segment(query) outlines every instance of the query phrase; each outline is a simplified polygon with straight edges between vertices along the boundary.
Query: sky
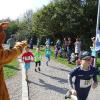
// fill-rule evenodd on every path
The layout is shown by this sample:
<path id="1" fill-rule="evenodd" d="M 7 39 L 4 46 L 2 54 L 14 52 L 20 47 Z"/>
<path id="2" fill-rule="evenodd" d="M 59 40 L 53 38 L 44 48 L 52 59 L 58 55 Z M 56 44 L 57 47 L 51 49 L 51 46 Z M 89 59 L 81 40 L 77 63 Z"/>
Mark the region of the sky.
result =
<path id="1" fill-rule="evenodd" d="M 0 20 L 3 19 L 5 19 L 9 17 L 10 19 L 14 20 L 20 17 L 28 10 L 32 9 L 34 13 L 37 9 L 38 9 L 42 7 L 44 6 L 42 5 L 46 5 L 52 0 L 0 0 Z"/>

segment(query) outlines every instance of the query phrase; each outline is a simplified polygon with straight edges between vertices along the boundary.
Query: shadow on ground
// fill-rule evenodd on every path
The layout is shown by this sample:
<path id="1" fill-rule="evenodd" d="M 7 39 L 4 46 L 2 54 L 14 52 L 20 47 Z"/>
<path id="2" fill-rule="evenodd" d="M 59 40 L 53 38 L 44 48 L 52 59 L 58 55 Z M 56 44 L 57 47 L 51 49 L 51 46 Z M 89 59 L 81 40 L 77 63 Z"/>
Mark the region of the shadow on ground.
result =
<path id="1" fill-rule="evenodd" d="M 10 65 L 4 65 L 4 67 L 5 67 L 16 70 L 20 71 L 21 69 L 15 67 Z"/>
<path id="2" fill-rule="evenodd" d="M 39 79 L 39 82 L 41 83 L 37 83 L 30 80 L 26 81 L 29 83 L 27 84 L 31 84 L 31 83 L 42 87 L 46 88 L 46 90 L 50 89 L 48 90 L 54 90 L 52 91 L 58 92 L 62 94 L 66 94 L 67 89 L 65 88 L 61 88 L 47 83 L 42 79 Z"/>
<path id="3" fill-rule="evenodd" d="M 50 67 L 57 70 L 68 72 L 70 72 L 70 70 L 61 68 L 54 67 L 56 66 L 49 65 L 49 67 Z"/>
<path id="4" fill-rule="evenodd" d="M 68 83 L 67 76 L 66 79 L 64 79 L 57 77 L 51 76 L 41 72 L 38 72 L 43 75 L 51 78 L 58 81 L 59 82 L 63 84 L 64 83 Z"/>

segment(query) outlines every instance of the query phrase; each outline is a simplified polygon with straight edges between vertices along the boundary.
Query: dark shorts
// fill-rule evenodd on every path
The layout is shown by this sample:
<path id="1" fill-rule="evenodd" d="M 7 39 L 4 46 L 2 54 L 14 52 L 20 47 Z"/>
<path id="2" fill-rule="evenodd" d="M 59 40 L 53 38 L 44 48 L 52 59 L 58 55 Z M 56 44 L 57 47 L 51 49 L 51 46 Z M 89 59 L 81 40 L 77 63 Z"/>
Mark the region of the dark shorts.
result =
<path id="1" fill-rule="evenodd" d="M 35 62 L 35 66 L 37 67 L 37 65 L 41 66 L 41 61 L 37 61 L 39 62 Z"/>

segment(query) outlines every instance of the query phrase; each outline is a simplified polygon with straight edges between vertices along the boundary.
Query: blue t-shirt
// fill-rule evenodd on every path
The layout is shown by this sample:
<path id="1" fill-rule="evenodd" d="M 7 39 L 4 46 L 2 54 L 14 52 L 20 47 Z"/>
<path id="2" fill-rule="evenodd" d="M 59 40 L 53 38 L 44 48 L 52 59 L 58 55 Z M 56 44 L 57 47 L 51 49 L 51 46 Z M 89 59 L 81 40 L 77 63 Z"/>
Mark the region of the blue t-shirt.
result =
<path id="1" fill-rule="evenodd" d="M 79 89 L 80 88 L 89 88 L 87 87 L 91 86 L 92 82 L 91 84 L 92 80 L 91 80 L 92 78 L 94 82 L 97 82 L 97 77 L 96 79 L 97 71 L 94 67 L 90 66 L 88 71 L 86 71 L 82 70 L 80 66 L 76 68 L 70 72 L 70 78 L 74 77 L 75 75 L 75 84 L 74 82 L 75 88 Z M 71 83 L 73 82 L 69 83 L 72 85 Z"/>
<path id="2" fill-rule="evenodd" d="M 91 49 L 91 56 L 96 57 L 96 50 L 95 49 Z"/>
<path id="3" fill-rule="evenodd" d="M 52 56 L 51 55 L 51 50 L 47 48 L 46 48 L 45 52 L 45 56 L 48 57 Z"/>

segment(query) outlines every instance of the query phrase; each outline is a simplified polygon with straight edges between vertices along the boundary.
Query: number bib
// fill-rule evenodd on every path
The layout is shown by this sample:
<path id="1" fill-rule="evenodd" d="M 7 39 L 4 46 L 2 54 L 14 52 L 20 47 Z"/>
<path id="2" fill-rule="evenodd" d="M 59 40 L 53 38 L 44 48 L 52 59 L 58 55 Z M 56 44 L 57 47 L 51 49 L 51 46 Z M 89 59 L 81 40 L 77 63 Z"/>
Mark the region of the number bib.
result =
<path id="1" fill-rule="evenodd" d="M 85 88 L 90 86 L 92 82 L 91 78 L 90 80 L 80 80 L 80 88 Z"/>
<path id="2" fill-rule="evenodd" d="M 26 56 L 28 57 L 25 57 L 25 60 L 31 60 L 30 56 Z"/>

